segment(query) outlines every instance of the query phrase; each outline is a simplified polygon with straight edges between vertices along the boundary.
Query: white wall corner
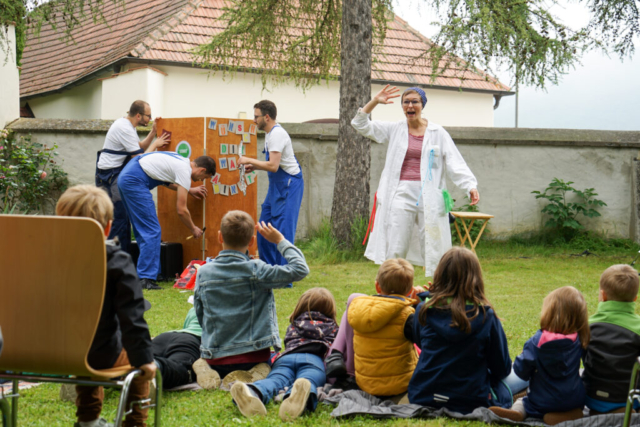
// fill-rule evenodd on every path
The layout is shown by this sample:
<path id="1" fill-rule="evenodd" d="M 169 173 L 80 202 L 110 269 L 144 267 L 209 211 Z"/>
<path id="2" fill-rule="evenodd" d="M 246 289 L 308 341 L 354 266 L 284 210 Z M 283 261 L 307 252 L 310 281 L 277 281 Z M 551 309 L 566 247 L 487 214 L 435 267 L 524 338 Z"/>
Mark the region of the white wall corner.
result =
<path id="1" fill-rule="evenodd" d="M 164 109 L 164 78 L 166 74 L 160 71 L 147 66 L 143 66 L 136 68 L 132 68 L 126 71 L 101 80 L 102 86 L 101 119 L 114 120 L 124 116 L 132 103 L 137 100 L 142 100 L 150 103 L 153 117 L 160 117 Z"/>
<path id="2" fill-rule="evenodd" d="M 19 118 L 20 114 L 19 79 L 19 72 L 16 61 L 16 44 L 15 29 L 14 25 L 10 24 L 6 27 L 0 25 L 0 56 L 0 101 L 0 129 L 4 128 L 7 124 Z"/>

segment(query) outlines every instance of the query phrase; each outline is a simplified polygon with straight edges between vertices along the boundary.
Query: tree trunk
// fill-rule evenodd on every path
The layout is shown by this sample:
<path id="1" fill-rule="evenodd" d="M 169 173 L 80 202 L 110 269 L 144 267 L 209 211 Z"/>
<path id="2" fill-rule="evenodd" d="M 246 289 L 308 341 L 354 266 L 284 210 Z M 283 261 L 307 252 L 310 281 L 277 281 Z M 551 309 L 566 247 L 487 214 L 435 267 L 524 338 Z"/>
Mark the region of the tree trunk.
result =
<path id="1" fill-rule="evenodd" d="M 331 216 L 334 236 L 341 242 L 350 243 L 351 224 L 358 217 L 368 217 L 370 194 L 369 182 L 370 178 L 370 141 L 356 133 L 350 123 L 359 108 L 365 105 L 371 97 L 372 24 L 372 0 L 343 0 L 342 14 L 340 103 L 338 145 L 335 183 Z"/>

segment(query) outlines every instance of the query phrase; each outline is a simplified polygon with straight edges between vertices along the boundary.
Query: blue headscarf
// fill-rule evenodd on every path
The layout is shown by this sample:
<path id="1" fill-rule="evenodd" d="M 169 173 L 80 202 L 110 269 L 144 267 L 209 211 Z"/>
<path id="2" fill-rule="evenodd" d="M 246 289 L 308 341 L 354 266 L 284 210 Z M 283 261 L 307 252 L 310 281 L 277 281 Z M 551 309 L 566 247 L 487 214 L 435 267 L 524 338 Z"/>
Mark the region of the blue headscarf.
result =
<path id="1" fill-rule="evenodd" d="M 422 107 L 424 108 L 427 102 L 427 98 L 425 93 L 421 88 L 417 87 L 410 87 L 403 92 L 403 96 L 407 91 L 413 91 L 417 92 L 420 96 L 422 100 Z"/>

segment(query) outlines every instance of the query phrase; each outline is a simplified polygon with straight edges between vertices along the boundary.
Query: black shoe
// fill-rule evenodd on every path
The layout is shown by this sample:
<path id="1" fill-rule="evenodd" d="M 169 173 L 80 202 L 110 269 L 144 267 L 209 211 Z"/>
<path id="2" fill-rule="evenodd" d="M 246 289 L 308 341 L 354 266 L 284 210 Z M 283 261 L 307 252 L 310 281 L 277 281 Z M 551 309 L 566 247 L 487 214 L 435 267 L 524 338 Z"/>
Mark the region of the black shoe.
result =
<path id="1" fill-rule="evenodd" d="M 143 289 L 150 290 L 160 290 L 163 288 L 156 284 L 155 280 L 144 278 L 146 279 L 141 279 L 141 284 Z"/>
<path id="2" fill-rule="evenodd" d="M 334 350 L 325 360 L 326 372 L 326 378 L 343 378 L 347 376 L 347 370 L 342 353 L 338 351 Z"/>

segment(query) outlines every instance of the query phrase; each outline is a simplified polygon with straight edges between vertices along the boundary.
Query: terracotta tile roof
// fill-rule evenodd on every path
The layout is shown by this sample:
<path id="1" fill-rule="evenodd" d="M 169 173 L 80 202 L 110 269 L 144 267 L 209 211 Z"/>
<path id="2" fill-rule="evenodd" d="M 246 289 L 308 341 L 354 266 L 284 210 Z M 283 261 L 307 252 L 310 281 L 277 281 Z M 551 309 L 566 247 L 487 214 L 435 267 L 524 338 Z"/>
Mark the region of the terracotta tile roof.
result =
<path id="1" fill-rule="evenodd" d="M 125 10 L 111 2 L 106 3 L 104 14 L 106 23 L 95 23 L 89 22 L 73 31 L 73 43 L 66 44 L 61 38 L 61 31 L 55 32 L 48 26 L 42 29 L 39 39 L 30 34 L 22 59 L 21 97 L 31 96 L 61 89 L 124 58 L 133 57 L 154 62 L 174 62 L 191 64 L 194 59 L 189 51 L 223 29 L 223 23 L 218 20 L 222 13 L 225 0 L 125 0 Z M 383 46 L 374 46 L 374 60 L 372 66 L 372 77 L 374 81 L 402 84 L 470 89 L 498 92 L 510 91 L 508 87 L 484 73 L 450 69 L 431 82 L 431 67 L 419 56 L 431 44 L 430 40 L 420 34 L 397 16 L 391 21 Z M 260 67 L 260 61 L 248 58 L 247 66 Z M 292 29 L 293 33 L 303 29 Z"/>

